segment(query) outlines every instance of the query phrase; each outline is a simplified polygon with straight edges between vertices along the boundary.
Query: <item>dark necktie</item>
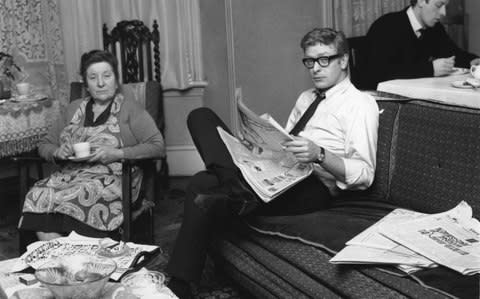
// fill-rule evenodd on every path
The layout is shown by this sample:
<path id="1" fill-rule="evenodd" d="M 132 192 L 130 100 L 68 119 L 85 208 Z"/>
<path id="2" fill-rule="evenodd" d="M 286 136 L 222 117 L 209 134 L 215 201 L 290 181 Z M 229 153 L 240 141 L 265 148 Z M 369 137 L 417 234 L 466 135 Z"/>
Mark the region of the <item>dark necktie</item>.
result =
<path id="1" fill-rule="evenodd" d="M 305 127 L 307 123 L 313 115 L 319 103 L 324 99 L 325 99 L 325 94 L 324 92 L 316 91 L 317 96 L 304 113 L 294 127 L 290 132 L 291 135 L 297 136 L 299 132 L 301 132 Z"/>
<path id="2" fill-rule="evenodd" d="M 418 30 L 419 34 L 418 39 L 422 39 L 424 38 L 425 30 L 427 30 L 423 28 Z"/>

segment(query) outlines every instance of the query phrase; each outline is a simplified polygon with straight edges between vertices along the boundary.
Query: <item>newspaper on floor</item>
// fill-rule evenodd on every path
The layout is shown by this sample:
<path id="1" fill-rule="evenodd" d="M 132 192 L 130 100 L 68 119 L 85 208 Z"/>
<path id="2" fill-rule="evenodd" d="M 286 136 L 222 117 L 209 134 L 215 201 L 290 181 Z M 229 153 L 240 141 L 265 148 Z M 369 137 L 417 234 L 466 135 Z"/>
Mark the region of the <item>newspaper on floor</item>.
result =
<path id="1" fill-rule="evenodd" d="M 435 260 L 429 256 L 418 252 L 410 247 L 386 237 L 382 232 L 385 227 L 398 231 L 398 227 L 404 228 L 404 224 L 412 221 L 435 217 L 441 217 L 460 219 L 469 219 L 473 216 L 471 208 L 466 202 L 462 202 L 451 210 L 441 213 L 432 215 L 420 213 L 404 209 L 396 209 L 368 228 L 347 242 L 347 246 L 335 255 L 330 261 L 333 263 L 355 263 L 388 264 L 396 265 L 401 270 L 407 273 L 411 273 L 419 270 L 423 268 L 429 268 L 437 266 Z"/>
<path id="2" fill-rule="evenodd" d="M 100 241 L 110 240 L 113 245 L 116 241 L 109 239 L 103 239 L 86 237 L 72 231 L 68 236 L 48 241 L 38 241 L 31 244 L 27 247 L 27 251 L 18 259 L 17 263 L 13 266 L 12 271 L 20 271 L 30 267 L 35 269 L 42 265 L 46 264 L 49 260 L 57 257 L 66 256 L 74 254 L 79 254 L 97 255 L 101 249 Z M 128 250 L 124 250 L 124 254 L 110 257 L 117 263 L 117 269 L 111 276 L 112 280 L 117 280 L 134 265 L 132 264 L 138 256 L 144 252 L 153 252 L 160 249 L 158 246 L 138 244 L 129 242 L 125 244 L 128 246 Z"/>
<path id="3" fill-rule="evenodd" d="M 225 144 L 234 162 L 241 172 L 243 176 L 252 188 L 263 201 L 268 202 L 275 198 L 286 190 L 310 175 L 313 170 L 313 163 L 299 163 L 292 154 L 285 151 L 282 145 L 285 142 L 293 138 L 269 115 L 259 116 L 252 111 L 243 103 L 240 91 L 236 95 L 237 106 L 238 106 L 240 138 L 234 137 L 221 128 L 217 128 L 220 136 Z"/>
<path id="4" fill-rule="evenodd" d="M 384 226 L 380 229 L 380 233 L 392 240 L 442 265 L 450 268 L 466 275 L 471 275 L 480 273 L 480 222 L 476 219 L 472 217 L 472 209 L 466 202 L 462 201 L 455 209 L 458 213 L 446 213 L 434 214 L 402 223 L 401 229 L 393 225 L 388 225 Z"/>

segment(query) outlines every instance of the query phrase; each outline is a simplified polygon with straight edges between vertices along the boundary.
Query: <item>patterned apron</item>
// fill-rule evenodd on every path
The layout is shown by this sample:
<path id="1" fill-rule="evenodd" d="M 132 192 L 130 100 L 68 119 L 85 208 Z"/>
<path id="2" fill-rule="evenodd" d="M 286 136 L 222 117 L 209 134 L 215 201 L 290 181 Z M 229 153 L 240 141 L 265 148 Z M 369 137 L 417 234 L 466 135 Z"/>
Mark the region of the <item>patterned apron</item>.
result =
<path id="1" fill-rule="evenodd" d="M 55 172 L 49 177 L 36 182 L 27 194 L 22 212 L 39 213 L 61 213 L 72 217 L 94 228 L 104 231 L 111 231 L 117 229 L 123 221 L 121 194 L 121 186 L 122 166 L 120 162 L 114 162 L 107 165 L 99 163 L 81 163 L 69 162 L 60 170 Z M 99 146 L 109 146 L 117 148 L 121 148 L 123 144 L 120 134 L 120 130 L 118 122 L 118 116 L 123 100 L 123 96 L 118 94 L 113 101 L 109 118 L 104 124 L 92 127 L 84 127 L 85 111 L 89 98 L 85 99 L 75 113 L 69 125 L 64 128 L 60 135 L 60 143 L 75 143 L 89 141 L 92 148 Z M 143 174 L 139 168 L 134 168 L 132 175 L 132 197 L 134 201 L 137 199 Z"/>

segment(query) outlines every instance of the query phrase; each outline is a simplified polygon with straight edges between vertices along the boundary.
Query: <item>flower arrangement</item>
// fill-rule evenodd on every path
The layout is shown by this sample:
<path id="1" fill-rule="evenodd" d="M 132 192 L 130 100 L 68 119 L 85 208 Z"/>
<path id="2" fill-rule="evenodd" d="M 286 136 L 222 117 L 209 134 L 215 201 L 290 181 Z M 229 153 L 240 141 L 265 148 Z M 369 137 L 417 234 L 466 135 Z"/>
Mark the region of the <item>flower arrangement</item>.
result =
<path id="1" fill-rule="evenodd" d="M 5 52 L 0 52 L 0 76 L 3 75 L 12 80 L 12 81 L 16 79 L 15 76 L 16 73 L 21 73 L 21 70 L 19 66 L 14 62 L 13 57 L 12 55 L 4 53 Z"/>
<path id="2" fill-rule="evenodd" d="M 11 97 L 11 87 L 12 83 L 16 80 L 24 80 L 23 74 L 20 67 L 15 63 L 12 55 L 4 53 L 5 52 L 0 52 L 0 99 L 7 99 Z"/>

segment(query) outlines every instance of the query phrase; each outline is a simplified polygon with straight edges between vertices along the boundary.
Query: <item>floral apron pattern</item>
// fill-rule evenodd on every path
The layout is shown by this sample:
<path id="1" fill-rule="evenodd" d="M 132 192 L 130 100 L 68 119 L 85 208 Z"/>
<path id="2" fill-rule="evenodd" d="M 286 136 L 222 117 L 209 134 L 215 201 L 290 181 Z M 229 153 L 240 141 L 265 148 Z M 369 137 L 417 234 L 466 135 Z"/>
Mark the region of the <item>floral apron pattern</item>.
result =
<path id="1" fill-rule="evenodd" d="M 23 212 L 38 213 L 61 213 L 72 217 L 98 230 L 111 231 L 118 228 L 123 221 L 121 194 L 121 186 L 122 166 L 120 162 L 115 162 L 105 165 L 98 163 L 78 163 L 70 162 L 50 176 L 35 183 L 26 196 Z M 91 98 L 86 98 L 75 113 L 69 125 L 65 127 L 60 136 L 61 143 L 75 143 L 89 141 L 92 148 L 100 146 L 123 147 L 118 120 L 118 116 L 123 100 L 123 96 L 118 94 L 113 101 L 109 118 L 104 124 L 93 127 L 83 127 L 85 116 L 86 105 Z M 142 177 L 141 169 L 135 168 L 132 174 L 132 198 L 137 199 L 140 188 Z"/>

